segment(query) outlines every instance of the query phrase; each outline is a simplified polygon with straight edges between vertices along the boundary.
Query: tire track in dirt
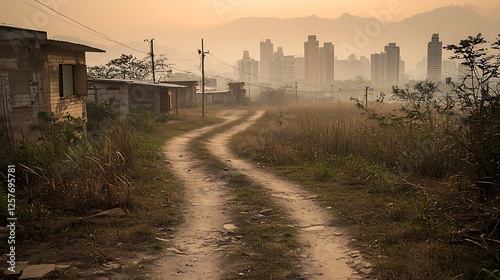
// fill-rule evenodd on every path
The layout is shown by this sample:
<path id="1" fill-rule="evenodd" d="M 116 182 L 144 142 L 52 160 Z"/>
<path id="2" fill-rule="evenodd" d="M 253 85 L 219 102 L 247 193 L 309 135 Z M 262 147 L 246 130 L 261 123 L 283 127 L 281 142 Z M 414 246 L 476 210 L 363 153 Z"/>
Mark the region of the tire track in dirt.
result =
<path id="1" fill-rule="evenodd" d="M 231 136 L 249 127 L 265 113 L 260 110 L 245 122 L 213 137 L 207 144 L 208 150 L 235 171 L 244 174 L 264 188 L 272 196 L 276 198 L 276 202 L 288 212 L 295 227 L 300 228 L 298 239 L 302 247 L 300 254 L 304 276 L 308 279 L 368 279 L 372 266 L 361 258 L 359 252 L 350 250 L 347 246 L 348 239 L 341 230 L 333 225 L 332 214 L 314 200 L 315 197 L 298 186 L 261 169 L 249 162 L 238 158 L 229 148 L 228 142 Z"/>
<path id="2" fill-rule="evenodd" d="M 183 182 L 185 190 L 185 196 L 188 202 L 185 211 L 185 221 L 176 231 L 167 244 L 172 247 L 167 249 L 154 270 L 153 279 L 220 279 L 223 273 L 221 263 L 226 248 L 221 247 L 221 243 L 228 243 L 225 237 L 226 231 L 223 226 L 231 220 L 227 213 L 225 204 L 231 199 L 231 193 L 226 187 L 224 181 L 215 179 L 202 168 L 202 161 L 196 155 L 189 151 L 188 145 L 191 140 L 225 124 L 243 117 L 246 111 L 227 111 L 221 116 L 226 120 L 222 123 L 195 130 L 174 138 L 167 143 L 164 148 L 165 155 L 175 175 Z"/>

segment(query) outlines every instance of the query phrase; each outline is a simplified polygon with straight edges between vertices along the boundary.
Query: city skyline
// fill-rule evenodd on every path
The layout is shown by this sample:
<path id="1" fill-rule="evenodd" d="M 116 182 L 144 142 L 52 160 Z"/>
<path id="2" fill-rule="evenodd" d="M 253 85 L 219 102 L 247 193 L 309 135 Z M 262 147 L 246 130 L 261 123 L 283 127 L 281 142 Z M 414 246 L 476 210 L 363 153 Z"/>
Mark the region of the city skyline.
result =
<path id="1" fill-rule="evenodd" d="M 304 44 L 304 56 L 288 55 L 282 48 L 278 46 L 275 53 L 272 39 L 266 39 L 260 42 L 260 60 L 255 60 L 250 56 L 248 51 L 244 51 L 243 59 L 235 63 L 239 69 L 235 69 L 234 78 L 253 85 L 260 83 L 276 86 L 284 85 L 293 87 L 296 82 L 311 89 L 325 89 L 336 81 L 356 80 L 360 78 L 381 85 L 402 85 L 410 80 L 429 79 L 438 82 L 448 77 L 455 79 L 459 74 L 458 64 L 454 61 L 442 58 L 442 43 L 439 39 L 439 33 L 431 34 L 431 41 L 427 43 L 428 55 L 417 64 L 417 71 L 411 75 L 406 71 L 406 63 L 401 56 L 401 50 L 397 43 L 387 43 L 383 52 L 371 54 L 369 58 L 352 54 L 345 60 L 336 58 L 334 50 L 335 44 L 325 41 L 322 47 L 316 35 L 309 35 L 307 40 Z M 242 66 L 251 61 L 252 67 Z"/>
<path id="2" fill-rule="evenodd" d="M 331 15 L 339 16 L 335 21 L 337 25 L 334 25 L 342 29 L 329 27 L 330 32 L 325 37 L 325 32 L 321 28 L 321 24 L 317 25 L 313 28 L 306 27 L 305 29 L 294 33 L 301 33 L 301 38 L 305 38 L 303 34 L 314 34 L 324 42 L 332 42 L 332 49 L 334 45 L 335 51 L 333 56 L 335 60 L 343 61 L 347 61 L 349 57 L 369 57 L 382 47 L 391 42 L 398 44 L 401 48 L 400 57 L 397 62 L 405 61 L 408 63 L 401 63 L 400 68 L 395 66 L 396 62 L 393 62 L 394 66 L 390 69 L 396 69 L 392 75 L 391 81 L 396 82 L 402 75 L 397 75 L 398 70 L 404 74 L 403 69 L 407 68 L 416 73 L 422 73 L 415 69 L 416 60 L 420 61 L 421 57 L 427 57 L 427 49 L 420 35 L 417 43 L 414 38 L 413 46 L 418 46 L 418 52 L 415 51 L 416 47 L 411 49 L 403 44 L 408 44 L 408 39 L 401 35 L 401 30 L 394 32 L 393 25 L 385 25 L 382 21 L 393 22 L 398 21 L 398 17 L 403 18 L 403 11 L 409 9 L 410 1 L 395 1 L 391 0 L 386 2 L 377 2 L 380 9 L 371 10 L 369 14 L 352 13 L 349 9 L 339 9 L 334 12 L 330 9 Z M 260 62 L 260 67 L 258 75 L 282 83 L 290 83 L 292 75 L 300 76 L 301 63 L 308 64 L 307 61 L 300 62 L 301 56 L 306 60 L 304 50 L 300 50 L 300 41 L 295 38 L 287 37 L 286 41 L 279 37 L 268 35 L 273 26 L 282 24 L 295 22 L 295 26 L 302 21 L 308 24 L 315 22 L 322 22 L 329 25 L 328 15 L 324 15 L 320 13 L 313 13 L 322 16 L 326 16 L 326 18 L 315 17 L 297 18 L 289 20 L 283 20 L 275 21 L 266 28 L 256 28 L 256 31 L 260 30 L 262 33 L 260 43 L 267 39 L 271 39 L 275 45 L 281 47 L 281 52 L 274 53 L 273 49 L 267 56 L 272 58 L 272 60 L 259 58 L 258 51 L 254 48 L 260 45 L 254 40 L 249 40 L 258 33 L 248 31 L 248 42 L 235 37 L 232 41 L 224 42 L 224 40 L 229 40 L 230 34 L 235 32 L 234 28 L 239 28 L 246 31 L 245 27 L 252 24 L 266 24 L 265 14 L 257 14 L 258 18 L 248 18 L 239 20 L 229 23 L 219 23 L 221 26 L 213 30 L 207 35 L 210 48 L 212 52 L 219 56 L 218 60 L 223 60 L 233 65 L 237 58 L 233 58 L 228 56 L 231 52 L 238 52 L 238 58 L 241 58 L 241 51 L 247 51 L 255 56 L 255 61 Z M 23 22 L 43 26 L 50 27 L 52 23 L 62 20 L 59 12 L 70 15 L 65 11 L 70 11 L 75 3 L 68 0 L 29 1 L 25 0 L 18 0 L 23 4 L 36 10 L 30 19 L 29 13 L 21 17 Z M 174 50 L 173 54 L 164 48 L 159 52 L 165 54 L 174 60 L 173 65 L 183 65 L 172 67 L 185 72 L 192 71 L 198 67 L 196 63 L 198 59 L 196 52 L 192 52 L 186 57 L 184 53 L 178 54 Z M 333 68 L 334 59 L 330 59 L 332 65 L 327 65 L 327 63 L 322 63 L 322 50 L 319 51 L 318 65 L 313 67 L 318 68 L 318 73 L 314 75 L 314 79 L 319 80 L 314 84 L 328 84 L 327 80 L 334 76 L 334 72 L 339 69 L 330 70 L 331 74 L 326 75 L 326 68 Z M 173 35 L 169 37 L 168 42 L 173 46 L 178 43 L 183 43 L 187 44 L 192 48 L 196 48 L 199 43 L 199 36 L 190 34 L 187 36 L 181 37 Z M 132 52 L 138 50 L 134 55 L 140 57 L 147 54 L 147 52 L 142 43 L 127 44 L 119 51 L 122 53 Z M 485 1 L 484 5 L 478 3 L 475 7 L 462 2 L 462 12 L 466 10 L 470 11 L 481 12 L 477 7 L 493 7 L 489 10 L 494 10 L 495 5 L 490 1 Z M 432 30 L 437 32 L 426 33 L 426 44 L 430 35 L 439 33 L 444 35 L 441 42 L 457 42 L 457 39 L 449 39 L 449 32 L 440 32 L 440 30 Z M 90 65 L 96 65 L 95 61 L 102 64 L 107 60 L 101 58 L 101 54 L 94 55 L 90 53 L 89 57 Z M 233 0 L 231 9 L 239 8 L 244 9 L 248 8 L 248 3 Z M 115 6 L 117 12 L 125 11 L 130 7 L 130 3 L 125 5 Z M 206 71 L 214 71 L 214 73 L 222 73 L 220 65 L 215 65 L 215 67 L 209 67 Z M 54 36 L 48 27 L 49 36 L 62 40 L 72 40 L 73 37 L 60 37 Z M 168 22 L 172 19 L 168 17 L 161 19 L 157 19 L 157 23 L 160 27 L 164 22 Z M 155 44 L 165 44 L 165 39 L 156 36 Z M 343 35 L 346 31 L 351 31 L 353 35 L 351 41 Z M 38 2 L 47 4 L 52 11 L 48 12 L 46 8 L 40 7 Z M 293 15 L 286 12 L 282 13 L 276 14 L 275 18 L 279 18 L 285 15 Z M 378 17 L 379 20 L 364 18 L 358 18 L 356 15 L 370 17 Z M 173 10 L 182 8 L 185 4 L 173 5 Z M 317 9 L 317 11 L 321 11 L 330 6 L 323 2 L 322 9 Z M 224 30 L 230 30 L 226 39 L 222 34 Z M 223 44 L 226 49 L 214 47 L 215 44 Z M 185 67 L 184 61 L 190 61 L 191 66 Z M 433 14 L 444 13 L 443 8 L 440 12 L 436 11 L 428 14 Z M 366 76 L 365 72 L 360 70 L 359 76 Z M 236 44 L 245 44 L 246 47 L 236 47 Z M 139 18 L 142 7 L 137 7 Z M 113 47 L 110 53 L 116 53 L 116 47 Z M 195 14 L 197 8 L 192 7 L 192 14 Z M 420 9 L 411 9 L 412 13 L 416 13 Z M 211 4 L 220 3 L 226 3 L 223 1 L 215 1 Z M 126 26 L 117 31 L 118 36 Z M 102 45 L 96 45 L 98 47 L 109 50 Z M 6 6 L 15 6 L 13 1 Z M 115 11 L 111 10 L 110 17 L 112 17 Z M 295 7 L 300 4 L 290 2 Z M 420 18 L 425 18 L 426 14 L 421 14 Z M 14 9 L 13 14 L 21 12 Z M 352 25 L 358 20 L 362 23 Z M 88 7 L 92 7 L 92 1 L 90 1 Z M 89 37 L 84 36 L 80 38 L 84 40 Z M 354 69 L 361 69 L 359 64 Z M 95 46 L 91 41 L 87 44 Z M 72 18 L 68 18 L 65 23 L 67 23 Z M 206 27 L 211 27 L 207 21 Z M 120 38 L 113 36 L 113 40 Z M 183 51 L 187 48 L 179 47 Z M 339 63 L 340 67 L 346 63 Z M 324 49 L 325 47 L 318 47 L 318 49 Z M 288 11 L 288 6 L 283 9 Z M 6 16 L 2 19 L 9 20 Z M 189 44 L 189 40 L 195 40 Z M 347 26 L 342 25 L 345 21 Z M 319 29 L 317 34 L 314 30 Z M 430 72 L 426 70 L 423 74 Z M 307 9 L 301 12 L 306 13 Z M 45 9 L 45 19 L 43 9 Z M 344 14 L 339 14 L 341 10 Z M 221 58 L 221 53 L 225 56 Z M 364 70 L 367 66 L 362 66 Z M 142 23 L 134 20 L 133 22 Z M 443 59 L 446 55 L 442 54 Z M 423 21 L 420 19 L 420 25 Z M 483 11 L 482 15 L 486 16 Z M 78 24 L 74 23 L 73 27 Z M 83 8 L 80 13 L 85 10 Z M 193 26 L 189 28 L 197 28 Z M 132 34 L 134 32 L 126 32 Z M 283 34 L 288 32 L 280 32 Z M 114 43 L 122 43 L 118 41 Z M 228 8 L 228 6 L 221 5 Z M 147 36 L 140 36 L 148 38 Z"/>

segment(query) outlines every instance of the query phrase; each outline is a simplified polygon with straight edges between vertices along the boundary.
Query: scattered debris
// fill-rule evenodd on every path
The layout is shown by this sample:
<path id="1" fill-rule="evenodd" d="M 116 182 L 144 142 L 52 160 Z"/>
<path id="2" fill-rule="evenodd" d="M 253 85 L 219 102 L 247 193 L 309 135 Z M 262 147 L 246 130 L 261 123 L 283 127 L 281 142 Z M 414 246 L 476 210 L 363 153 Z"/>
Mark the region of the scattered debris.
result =
<path id="1" fill-rule="evenodd" d="M 318 231 L 325 230 L 326 228 L 325 226 L 319 225 L 317 226 L 313 226 L 304 228 L 305 231 Z"/>
<path id="2" fill-rule="evenodd" d="M 266 216 L 272 212 L 274 210 L 272 209 L 266 209 L 259 212 L 260 215 L 266 215 Z"/>
<path id="3" fill-rule="evenodd" d="M 63 265 L 56 265 L 56 269 L 66 269 L 72 267 L 69 265 L 61 264 Z"/>
<path id="4" fill-rule="evenodd" d="M 166 250 L 172 252 L 176 254 L 182 255 L 186 255 L 187 254 L 175 248 L 166 248 Z"/>
<path id="5" fill-rule="evenodd" d="M 164 242 L 169 242 L 170 240 L 162 238 L 157 237 L 154 239 Z"/>
<path id="6" fill-rule="evenodd" d="M 233 231 L 238 228 L 233 224 L 226 224 L 222 226 L 224 227 L 223 228 L 228 231 Z"/>
<path id="7" fill-rule="evenodd" d="M 42 264 L 40 265 L 31 265 L 25 268 L 19 278 L 20 279 L 41 278 L 53 271 L 57 269 L 55 264 Z"/>
<path id="8" fill-rule="evenodd" d="M 105 217 L 103 216 L 110 217 L 115 217 L 126 216 L 126 211 L 121 208 L 115 208 L 104 211 L 103 211 L 95 215 L 93 215 L 87 218 L 101 217 Z"/>
<path id="9" fill-rule="evenodd" d="M 26 262 L 20 262 L 16 264 L 15 273 L 7 269 L 4 270 L 4 275 L 17 275 L 21 274 L 20 279 L 28 279 L 41 278 L 53 271 L 57 269 L 66 269 L 70 267 L 70 265 L 64 264 L 45 264 L 31 265 Z"/>
<path id="10" fill-rule="evenodd" d="M 255 219 L 265 218 L 267 216 L 260 214 L 258 214 L 252 217 L 255 221 Z"/>
<path id="11" fill-rule="evenodd" d="M 4 275 L 16 275 L 21 274 L 21 272 L 29 266 L 31 266 L 26 262 L 18 262 L 15 267 L 15 271 L 13 272 L 7 269 L 4 270 Z"/>
<path id="12" fill-rule="evenodd" d="M 121 267 L 121 265 L 117 263 L 107 263 L 103 265 L 109 270 L 119 270 Z"/>
<path id="13" fill-rule="evenodd" d="M 354 268 L 359 271 L 363 270 L 364 269 L 368 269 L 373 267 L 373 265 L 367 262 L 361 261 L 358 262 L 354 264 Z"/>

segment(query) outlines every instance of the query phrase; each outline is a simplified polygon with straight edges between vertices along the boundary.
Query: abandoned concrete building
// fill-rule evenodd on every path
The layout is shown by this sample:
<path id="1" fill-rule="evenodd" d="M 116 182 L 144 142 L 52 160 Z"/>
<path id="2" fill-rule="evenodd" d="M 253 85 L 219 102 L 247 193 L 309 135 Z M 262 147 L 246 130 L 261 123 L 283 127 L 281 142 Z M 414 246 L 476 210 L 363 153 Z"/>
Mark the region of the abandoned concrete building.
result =
<path id="1" fill-rule="evenodd" d="M 86 99 L 87 93 L 86 52 L 104 52 L 104 50 L 80 44 L 70 42 L 48 39 L 47 32 L 0 25 L 0 125 L 9 140 L 33 139 L 32 127 L 37 121 L 39 113 L 44 112 L 52 114 L 58 119 L 69 115 L 84 123 L 86 122 Z"/>

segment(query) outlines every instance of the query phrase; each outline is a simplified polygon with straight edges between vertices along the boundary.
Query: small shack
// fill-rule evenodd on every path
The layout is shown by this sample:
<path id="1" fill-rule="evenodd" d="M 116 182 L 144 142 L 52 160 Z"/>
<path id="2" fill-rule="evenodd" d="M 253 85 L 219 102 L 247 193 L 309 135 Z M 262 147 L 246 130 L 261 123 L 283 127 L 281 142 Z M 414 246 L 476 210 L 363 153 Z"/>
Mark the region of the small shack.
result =
<path id="1" fill-rule="evenodd" d="M 88 79 L 87 88 L 88 100 L 96 102 L 101 101 L 108 101 L 118 106 L 122 115 L 127 115 L 130 108 L 141 106 L 149 109 L 157 115 L 170 113 L 174 106 L 172 99 L 172 95 L 177 95 L 179 90 L 184 90 L 186 86 L 168 83 L 155 83 L 142 81 L 118 79 L 108 79 L 93 78 Z"/>
<path id="2" fill-rule="evenodd" d="M 242 105 L 244 104 L 244 99 L 246 96 L 245 82 L 235 82 L 234 83 L 230 83 L 228 84 L 229 88 L 232 93 L 230 102 L 233 104 Z"/>
<path id="3" fill-rule="evenodd" d="M 187 108 L 195 106 L 198 102 L 197 101 L 197 94 L 196 96 L 198 82 L 196 81 L 188 80 L 184 81 L 180 80 L 174 81 L 168 81 L 164 83 L 170 83 L 184 86 L 184 88 L 178 88 L 177 93 L 174 93 L 172 96 L 173 103 L 175 108 Z"/>
<path id="4" fill-rule="evenodd" d="M 33 125 L 38 122 L 39 113 L 43 112 L 51 114 L 56 118 L 61 118 L 69 115 L 75 118 L 85 127 L 87 114 L 86 110 L 87 78 L 85 52 L 104 52 L 104 50 L 76 43 L 48 39 L 46 31 L 33 30 L 0 25 L 0 126 L 4 128 L 8 140 L 18 140 L 27 139 L 36 140 L 37 136 L 32 130 Z"/>

